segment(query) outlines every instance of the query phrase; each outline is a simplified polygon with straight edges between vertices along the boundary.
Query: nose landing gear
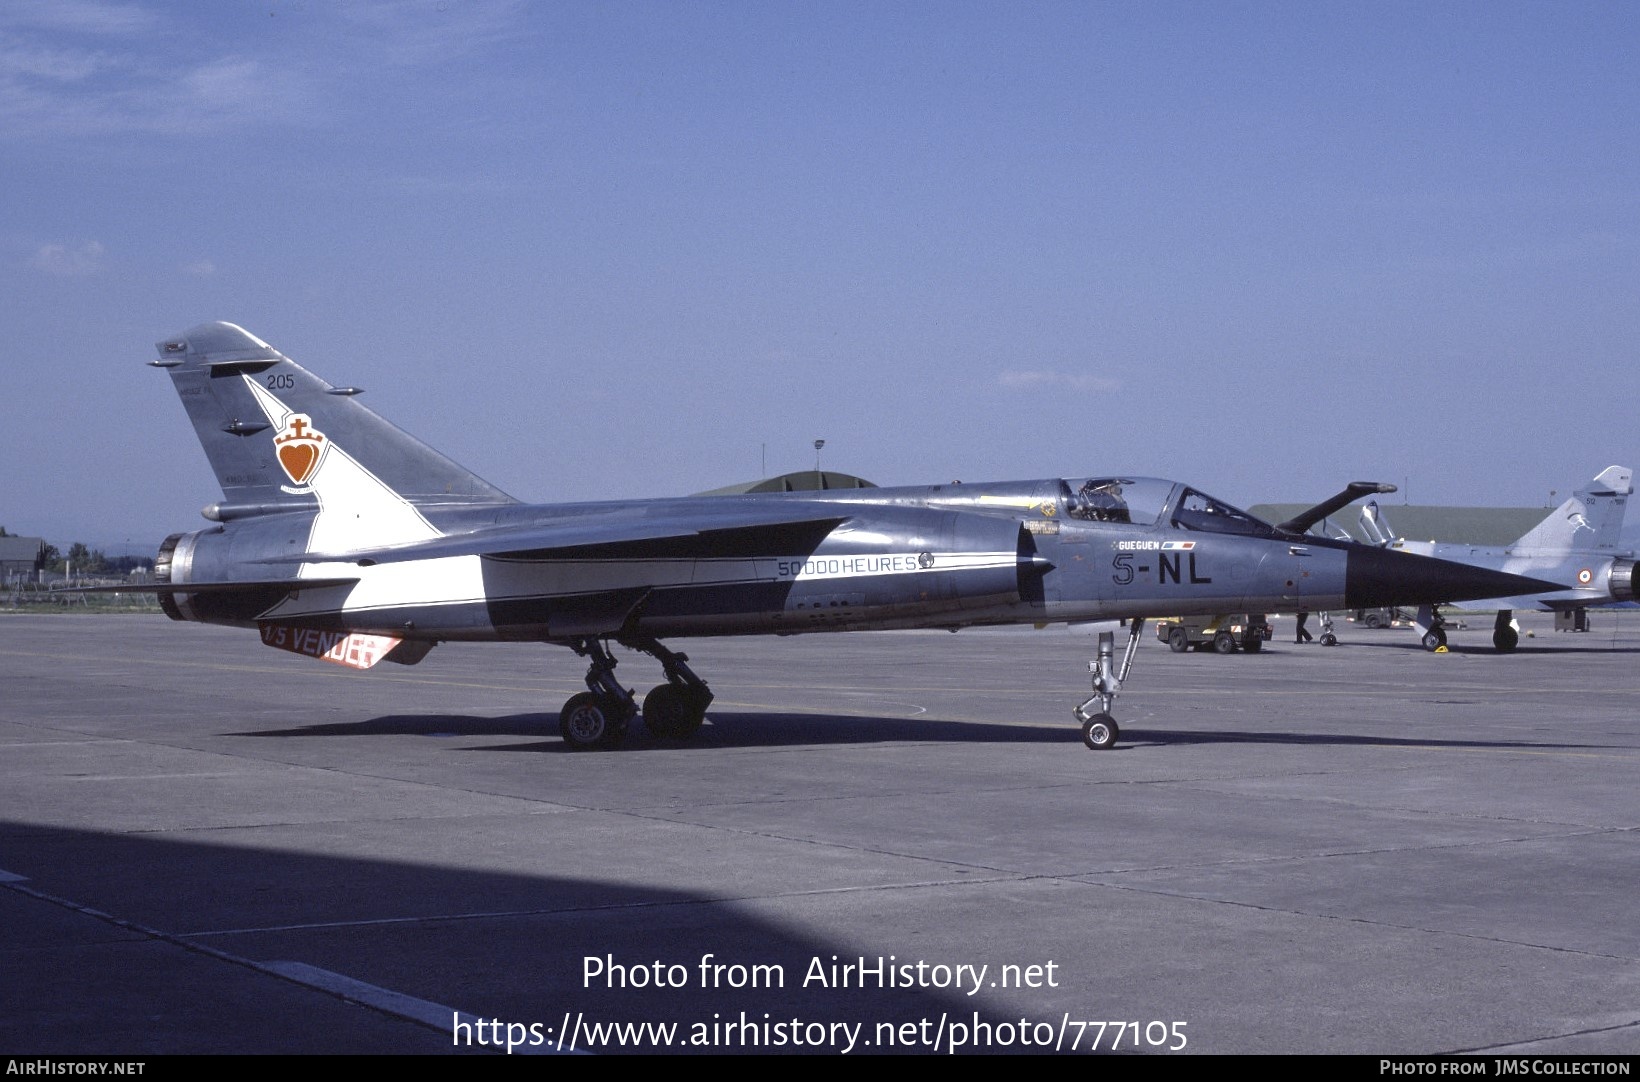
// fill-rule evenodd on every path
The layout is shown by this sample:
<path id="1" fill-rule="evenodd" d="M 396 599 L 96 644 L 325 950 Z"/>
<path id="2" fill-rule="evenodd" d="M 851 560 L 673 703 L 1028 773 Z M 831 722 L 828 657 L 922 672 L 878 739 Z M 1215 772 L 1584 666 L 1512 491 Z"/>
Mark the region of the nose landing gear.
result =
<path id="1" fill-rule="evenodd" d="M 1114 631 L 1102 631 L 1098 633 L 1097 656 L 1089 665 L 1094 695 L 1075 708 L 1074 715 L 1081 724 L 1084 744 L 1091 750 L 1107 750 L 1119 740 L 1120 730 L 1110 711 L 1116 695 L 1129 673 L 1135 657 L 1144 620 L 1139 617 L 1129 621 L 1130 635 L 1119 670 L 1114 665 Z M 1097 702 L 1099 706 L 1098 713 L 1090 713 L 1089 708 Z"/>

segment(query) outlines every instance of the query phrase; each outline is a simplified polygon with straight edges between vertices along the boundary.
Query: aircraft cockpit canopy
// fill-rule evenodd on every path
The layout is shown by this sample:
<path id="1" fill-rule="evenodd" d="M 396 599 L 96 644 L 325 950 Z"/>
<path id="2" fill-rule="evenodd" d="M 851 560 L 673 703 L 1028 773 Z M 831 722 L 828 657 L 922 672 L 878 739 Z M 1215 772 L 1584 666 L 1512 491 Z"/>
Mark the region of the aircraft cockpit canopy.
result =
<path id="1" fill-rule="evenodd" d="M 1239 509 L 1193 489 L 1186 488 L 1181 495 L 1172 517 L 1172 523 L 1179 528 L 1208 532 L 1264 537 L 1276 536 L 1277 532 L 1271 525 Z"/>
<path id="2" fill-rule="evenodd" d="M 1061 480 L 1061 494 L 1067 516 L 1085 521 L 1150 525 L 1157 522 L 1174 486 L 1173 482 L 1150 478 L 1125 478 L 1103 477 L 1098 478 Z"/>

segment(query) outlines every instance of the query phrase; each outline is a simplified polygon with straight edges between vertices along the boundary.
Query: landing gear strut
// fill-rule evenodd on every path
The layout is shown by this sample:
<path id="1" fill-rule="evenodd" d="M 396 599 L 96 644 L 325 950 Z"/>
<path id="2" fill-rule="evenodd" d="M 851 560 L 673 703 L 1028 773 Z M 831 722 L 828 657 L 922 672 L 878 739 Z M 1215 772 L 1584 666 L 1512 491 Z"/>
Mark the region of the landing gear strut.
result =
<path id="1" fill-rule="evenodd" d="M 1438 611 L 1434 606 L 1426 604 L 1420 607 L 1414 620 L 1414 628 L 1420 636 L 1422 644 L 1426 650 L 1437 652 L 1448 645 L 1445 624 Z"/>
<path id="2" fill-rule="evenodd" d="M 708 687 L 687 665 L 687 655 L 669 650 L 655 639 L 622 639 L 623 645 L 649 654 L 661 662 L 667 682 L 652 689 L 644 700 L 642 711 L 645 725 L 657 737 L 685 738 L 694 734 L 703 723 L 705 711 L 715 697 Z"/>
<path id="3" fill-rule="evenodd" d="M 571 644 L 577 654 L 591 659 L 585 680 L 589 690 L 571 697 L 560 713 L 560 733 L 572 750 L 586 750 L 618 746 L 625 737 L 630 721 L 640 712 L 632 691 L 622 686 L 613 674 L 618 663 L 603 640 L 588 637 Z M 687 655 L 669 650 L 655 639 L 632 637 L 619 640 L 623 646 L 649 654 L 661 662 L 667 682 L 654 688 L 644 697 L 642 713 L 646 727 L 657 737 L 684 738 L 698 731 L 704 720 L 705 711 L 714 697 L 707 684 L 687 666 Z"/>
<path id="4" fill-rule="evenodd" d="M 590 691 L 571 696 L 560 713 L 560 732 L 567 745 L 576 750 L 614 747 L 624 739 L 628 723 L 638 710 L 630 690 L 623 687 L 613 675 L 617 663 L 601 640 L 587 637 L 572 644 L 576 654 L 592 658 L 585 681 Z"/>
<path id="5" fill-rule="evenodd" d="M 1114 664 L 1114 631 L 1099 631 L 1096 659 L 1089 663 L 1094 695 L 1075 708 L 1074 715 L 1081 724 L 1084 743 L 1090 750 L 1107 750 L 1115 744 L 1120 734 L 1118 725 L 1109 712 L 1115 697 L 1128 675 L 1135 657 L 1144 620 L 1136 617 L 1130 621 L 1130 635 L 1119 671 Z M 1090 714 L 1089 709 L 1097 701 L 1100 712 Z"/>

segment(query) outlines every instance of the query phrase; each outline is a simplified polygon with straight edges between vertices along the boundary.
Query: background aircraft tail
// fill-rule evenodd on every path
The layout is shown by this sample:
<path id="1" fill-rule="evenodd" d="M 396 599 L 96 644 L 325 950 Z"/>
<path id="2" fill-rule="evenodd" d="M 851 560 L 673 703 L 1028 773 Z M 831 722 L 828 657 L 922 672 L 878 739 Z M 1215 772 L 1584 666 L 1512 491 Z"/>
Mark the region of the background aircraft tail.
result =
<path id="1" fill-rule="evenodd" d="M 1533 550 L 1563 551 L 1569 549 L 1588 551 L 1618 550 L 1628 497 L 1633 490 L 1631 469 L 1613 466 L 1603 471 L 1530 531 L 1509 547 L 1512 551 Z"/>
<path id="2" fill-rule="evenodd" d="M 357 401 L 358 389 L 333 387 L 235 324 L 206 323 L 157 344 L 160 357 L 151 364 L 168 370 L 226 498 L 211 517 L 223 519 L 319 506 L 323 492 L 317 485 L 328 457 L 347 461 L 349 475 L 366 476 L 407 503 L 415 505 L 514 503 L 511 497 L 388 422 Z"/>

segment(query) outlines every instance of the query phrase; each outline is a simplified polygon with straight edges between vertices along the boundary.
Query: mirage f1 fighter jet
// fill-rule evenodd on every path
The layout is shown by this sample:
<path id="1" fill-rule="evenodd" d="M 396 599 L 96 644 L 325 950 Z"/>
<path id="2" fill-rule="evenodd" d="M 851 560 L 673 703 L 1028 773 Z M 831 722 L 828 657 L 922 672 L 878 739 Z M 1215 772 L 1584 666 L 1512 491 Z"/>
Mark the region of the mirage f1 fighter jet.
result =
<path id="1" fill-rule="evenodd" d="M 663 638 L 1061 622 L 1132 621 L 1125 657 L 1114 665 L 1114 631 L 1102 631 L 1092 668 L 1095 694 L 1075 710 L 1088 748 L 1108 748 L 1119 735 L 1109 709 L 1134 658 L 1143 619 L 1156 615 L 1413 605 L 1560 588 L 1555 583 L 1278 529 L 1182 483 L 1114 474 L 1071 479 L 552 505 L 522 504 L 361 406 L 356 388 L 331 386 L 236 325 L 210 322 L 159 343 L 155 366 L 168 370 L 223 490 L 224 500 L 203 509 L 210 527 L 167 537 L 157 557 L 155 590 L 170 618 L 258 629 L 266 644 L 362 668 L 381 660 L 414 664 L 442 641 L 527 641 L 560 644 L 589 659 L 586 688 L 561 708 L 560 733 L 573 749 L 614 745 L 640 710 L 632 692 L 615 679 L 611 643 L 656 657 L 665 677 L 642 701 L 643 723 L 656 736 L 685 737 L 700 727 L 713 693 Z"/>

